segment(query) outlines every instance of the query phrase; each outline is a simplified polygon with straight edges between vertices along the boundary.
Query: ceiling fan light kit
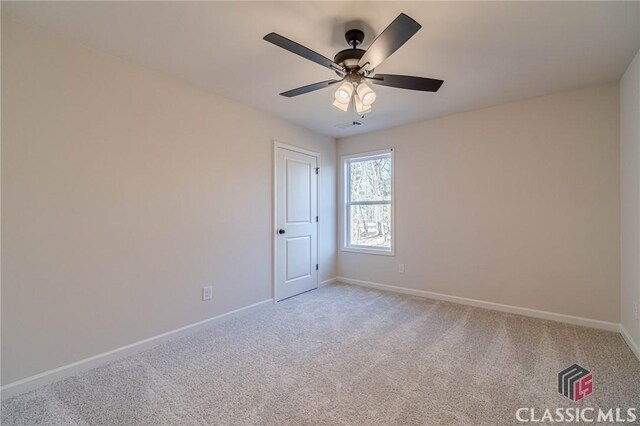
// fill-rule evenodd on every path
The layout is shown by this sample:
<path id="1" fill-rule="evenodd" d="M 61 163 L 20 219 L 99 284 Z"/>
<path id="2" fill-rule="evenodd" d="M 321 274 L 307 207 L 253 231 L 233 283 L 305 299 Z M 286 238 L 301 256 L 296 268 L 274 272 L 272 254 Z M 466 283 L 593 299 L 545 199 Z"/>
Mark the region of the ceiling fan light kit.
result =
<path id="1" fill-rule="evenodd" d="M 362 114 L 371 111 L 371 106 L 376 98 L 375 92 L 365 83 L 360 79 L 355 79 L 350 77 L 348 81 L 344 81 L 336 91 L 333 105 L 346 112 L 351 102 L 351 99 L 354 98 L 355 109 L 358 114 Z"/>
<path id="2" fill-rule="evenodd" d="M 280 35 L 272 32 L 264 37 L 266 41 L 334 71 L 341 78 L 337 80 L 329 80 L 305 86 L 280 93 L 286 97 L 293 97 L 341 83 L 334 95 L 335 99 L 332 105 L 346 112 L 353 97 L 356 113 L 361 114 L 369 112 L 377 97 L 376 93 L 366 84 L 365 79 L 374 84 L 397 88 L 429 92 L 437 92 L 443 83 L 442 80 L 410 76 L 386 74 L 373 74 L 374 70 L 378 66 L 409 40 L 422 26 L 405 14 L 400 14 L 373 42 L 366 51 L 358 48 L 364 39 L 364 33 L 358 29 L 352 29 L 346 32 L 345 39 L 351 48 L 340 51 L 335 56 L 333 61 L 318 53 Z"/>

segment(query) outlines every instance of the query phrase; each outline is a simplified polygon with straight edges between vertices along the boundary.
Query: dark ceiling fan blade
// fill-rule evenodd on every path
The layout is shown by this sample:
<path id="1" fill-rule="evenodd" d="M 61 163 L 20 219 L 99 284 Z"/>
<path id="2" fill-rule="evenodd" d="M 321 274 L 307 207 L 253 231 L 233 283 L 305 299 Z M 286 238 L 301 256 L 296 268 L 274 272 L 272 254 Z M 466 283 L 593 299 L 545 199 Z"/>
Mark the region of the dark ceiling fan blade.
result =
<path id="1" fill-rule="evenodd" d="M 287 91 L 279 94 L 286 97 L 292 97 L 304 94 L 321 89 L 325 88 L 329 86 L 342 81 L 343 80 L 329 80 L 320 82 L 308 85 Z"/>
<path id="2" fill-rule="evenodd" d="M 411 38 L 422 26 L 407 15 L 401 13 L 374 41 L 366 52 L 359 61 L 358 66 L 367 70 L 371 70 L 377 67 Z"/>
<path id="3" fill-rule="evenodd" d="M 344 72 L 342 67 L 331 60 L 312 50 L 302 45 L 273 32 L 263 37 L 263 39 L 275 45 L 291 52 L 304 58 L 333 70 Z"/>
<path id="4" fill-rule="evenodd" d="M 378 74 L 368 78 L 372 83 L 385 86 L 413 90 L 433 92 L 437 92 L 443 84 L 443 80 L 403 75 L 383 74 Z"/>

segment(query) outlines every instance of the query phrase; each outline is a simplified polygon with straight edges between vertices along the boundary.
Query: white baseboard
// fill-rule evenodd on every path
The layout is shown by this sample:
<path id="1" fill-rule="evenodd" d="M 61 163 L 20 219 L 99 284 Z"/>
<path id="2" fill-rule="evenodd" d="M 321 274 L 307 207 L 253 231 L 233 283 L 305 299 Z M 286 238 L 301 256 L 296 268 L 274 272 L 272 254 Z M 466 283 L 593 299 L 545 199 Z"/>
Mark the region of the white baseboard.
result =
<path id="1" fill-rule="evenodd" d="M 5 385 L 0 388 L 0 394 L 3 399 L 37 388 L 63 378 L 71 376 L 120 358 L 131 355 L 158 345 L 170 339 L 193 333 L 207 326 L 245 314 L 264 305 L 273 303 L 273 299 L 268 299 L 257 303 L 241 308 L 146 339 L 32 376 Z M 640 361 L 640 347 L 635 343 L 626 329 L 620 324 L 513 306 L 414 289 L 341 277 L 336 277 L 321 282 L 319 287 L 339 282 L 384 290 L 388 291 L 467 305 L 532 317 L 611 331 L 620 332 L 630 348 Z"/>
<path id="2" fill-rule="evenodd" d="M 158 345 L 168 340 L 190 334 L 208 326 L 245 314 L 266 304 L 273 304 L 273 299 L 268 299 L 217 316 L 182 327 L 124 346 L 50 370 L 5 385 L 0 388 L 0 392 L 2 400 L 53 382 L 60 379 L 71 376 L 121 358 L 131 355 Z"/>
<path id="3" fill-rule="evenodd" d="M 327 285 L 332 284 L 338 281 L 338 278 L 336 277 L 334 277 L 327 280 L 321 281 L 318 287 L 323 287 Z"/>
<path id="4" fill-rule="evenodd" d="M 565 323 L 610 331 L 620 332 L 620 324 L 562 314 L 503 304 L 432 292 L 428 291 L 390 285 L 342 277 L 337 277 L 337 281 L 342 283 L 351 284 L 415 296 L 473 306 L 498 311 Z"/>
<path id="5" fill-rule="evenodd" d="M 623 337 L 627 344 L 638 359 L 640 362 L 640 346 L 633 339 L 630 334 L 622 324 L 620 327 L 620 331 Z"/>

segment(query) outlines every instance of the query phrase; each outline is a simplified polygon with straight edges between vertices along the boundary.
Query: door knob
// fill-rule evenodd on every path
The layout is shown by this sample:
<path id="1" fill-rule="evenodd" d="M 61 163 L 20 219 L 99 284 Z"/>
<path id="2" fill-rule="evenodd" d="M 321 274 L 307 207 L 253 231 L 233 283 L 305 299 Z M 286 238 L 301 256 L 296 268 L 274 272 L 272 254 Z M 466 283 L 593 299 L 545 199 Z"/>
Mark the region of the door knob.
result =
<path id="1" fill-rule="evenodd" d="M 283 229 L 279 229 L 278 233 L 281 234 L 285 234 L 285 230 Z"/>

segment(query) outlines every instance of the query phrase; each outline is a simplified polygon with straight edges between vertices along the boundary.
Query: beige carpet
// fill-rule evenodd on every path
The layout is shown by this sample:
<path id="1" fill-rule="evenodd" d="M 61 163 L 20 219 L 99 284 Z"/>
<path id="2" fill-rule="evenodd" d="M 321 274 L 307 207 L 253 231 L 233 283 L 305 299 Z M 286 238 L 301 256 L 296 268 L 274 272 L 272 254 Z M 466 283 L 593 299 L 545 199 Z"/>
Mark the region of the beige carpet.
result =
<path id="1" fill-rule="evenodd" d="M 626 408 L 640 406 L 640 364 L 618 334 L 340 284 L 336 284 L 302 295 L 139 354 L 2 402 L 2 425 L 223 425 L 302 425 L 311 424 L 344 425 L 437 424 L 494 425 L 517 424 L 515 413 L 519 407 L 550 408 L 563 407 Z M 594 393 L 577 403 L 557 393 L 557 373 L 576 362 L 594 374 Z"/>

